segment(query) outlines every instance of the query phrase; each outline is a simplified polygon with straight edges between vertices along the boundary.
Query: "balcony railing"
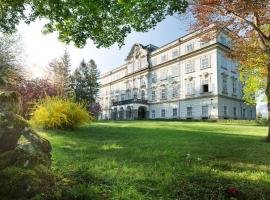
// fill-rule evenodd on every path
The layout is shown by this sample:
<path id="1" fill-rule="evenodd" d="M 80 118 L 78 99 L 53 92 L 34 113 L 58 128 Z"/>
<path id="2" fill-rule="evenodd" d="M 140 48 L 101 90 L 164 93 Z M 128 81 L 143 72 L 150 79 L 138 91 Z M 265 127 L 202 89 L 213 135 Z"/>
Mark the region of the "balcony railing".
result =
<path id="1" fill-rule="evenodd" d="M 127 100 L 118 101 L 112 102 L 113 107 L 114 106 L 121 105 L 131 104 L 134 103 L 147 104 L 147 100 L 143 99 L 129 99 Z"/>

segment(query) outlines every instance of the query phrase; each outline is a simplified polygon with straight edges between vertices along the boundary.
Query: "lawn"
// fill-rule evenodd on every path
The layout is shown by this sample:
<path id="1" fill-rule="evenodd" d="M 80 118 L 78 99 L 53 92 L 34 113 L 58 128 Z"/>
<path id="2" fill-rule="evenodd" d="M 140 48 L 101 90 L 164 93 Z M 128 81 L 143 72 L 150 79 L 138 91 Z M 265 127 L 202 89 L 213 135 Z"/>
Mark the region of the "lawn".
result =
<path id="1" fill-rule="evenodd" d="M 64 185 L 66 189 L 66 195 L 73 199 L 197 199 L 223 199 L 231 195 L 226 190 L 230 188 L 236 188 L 240 199 L 270 199 L 270 144 L 264 141 L 267 129 L 249 124 L 229 124 L 198 122 L 131 121 L 133 122 L 96 122 L 85 126 L 75 131 L 51 131 L 40 133 L 51 141 L 53 148 L 53 169 L 62 180 L 60 184 Z"/>

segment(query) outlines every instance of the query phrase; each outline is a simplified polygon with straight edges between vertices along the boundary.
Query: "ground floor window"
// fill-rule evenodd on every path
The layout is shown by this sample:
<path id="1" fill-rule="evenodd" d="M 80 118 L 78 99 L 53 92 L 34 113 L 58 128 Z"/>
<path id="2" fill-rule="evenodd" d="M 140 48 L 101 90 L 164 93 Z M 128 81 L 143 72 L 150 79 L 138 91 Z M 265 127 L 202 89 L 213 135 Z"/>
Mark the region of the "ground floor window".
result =
<path id="1" fill-rule="evenodd" d="M 165 109 L 162 109 L 161 112 L 161 117 L 165 117 L 166 116 L 166 112 Z"/>
<path id="2" fill-rule="evenodd" d="M 187 107 L 187 117 L 190 118 L 192 117 L 192 107 Z"/>
<path id="3" fill-rule="evenodd" d="M 155 118 L 155 110 L 152 110 L 152 118 Z"/>
<path id="4" fill-rule="evenodd" d="M 202 116 L 203 118 L 208 117 L 208 105 L 204 105 L 206 106 L 202 106 Z"/>
<path id="5" fill-rule="evenodd" d="M 246 116 L 246 109 L 243 109 L 243 117 L 245 120 Z"/>
<path id="6" fill-rule="evenodd" d="M 228 113 L 227 108 L 227 106 L 224 106 L 224 117 L 227 117 Z"/>
<path id="7" fill-rule="evenodd" d="M 173 117 L 177 117 L 177 108 L 173 108 Z"/>
<path id="8" fill-rule="evenodd" d="M 234 118 L 237 118 L 237 108 L 235 107 L 234 106 L 233 111 Z"/>

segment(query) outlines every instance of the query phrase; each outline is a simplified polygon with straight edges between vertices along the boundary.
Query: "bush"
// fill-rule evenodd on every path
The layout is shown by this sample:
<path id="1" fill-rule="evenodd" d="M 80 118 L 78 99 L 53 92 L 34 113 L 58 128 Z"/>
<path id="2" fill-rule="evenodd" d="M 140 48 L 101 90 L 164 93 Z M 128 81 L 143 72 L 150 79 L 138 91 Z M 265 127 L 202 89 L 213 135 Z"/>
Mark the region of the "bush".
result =
<path id="1" fill-rule="evenodd" d="M 51 129 L 56 129 L 75 128 L 80 126 L 91 121 L 92 119 L 91 115 L 86 110 L 84 104 L 76 103 L 70 100 L 62 99 L 59 97 L 51 97 L 47 96 L 42 100 L 38 102 L 33 110 L 32 115 L 30 122 L 34 127 L 44 128 Z"/>
<path id="2" fill-rule="evenodd" d="M 268 119 L 265 117 L 258 117 L 256 120 L 257 125 L 263 126 L 267 126 L 268 124 Z"/>

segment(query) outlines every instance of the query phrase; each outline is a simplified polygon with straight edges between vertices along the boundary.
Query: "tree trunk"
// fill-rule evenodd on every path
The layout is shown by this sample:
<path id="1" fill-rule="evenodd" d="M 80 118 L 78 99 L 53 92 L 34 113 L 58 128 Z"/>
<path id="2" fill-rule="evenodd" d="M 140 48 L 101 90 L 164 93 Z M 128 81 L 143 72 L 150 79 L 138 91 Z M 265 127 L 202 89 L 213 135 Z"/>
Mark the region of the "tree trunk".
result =
<path id="1" fill-rule="evenodd" d="M 268 132 L 267 141 L 270 142 L 270 51 L 266 54 L 268 55 L 267 66 L 267 73 L 268 71 L 267 80 L 267 85 L 266 92 L 267 100 L 268 116 Z"/>

